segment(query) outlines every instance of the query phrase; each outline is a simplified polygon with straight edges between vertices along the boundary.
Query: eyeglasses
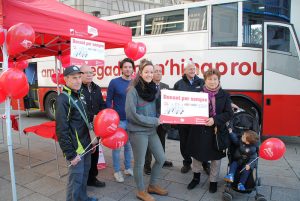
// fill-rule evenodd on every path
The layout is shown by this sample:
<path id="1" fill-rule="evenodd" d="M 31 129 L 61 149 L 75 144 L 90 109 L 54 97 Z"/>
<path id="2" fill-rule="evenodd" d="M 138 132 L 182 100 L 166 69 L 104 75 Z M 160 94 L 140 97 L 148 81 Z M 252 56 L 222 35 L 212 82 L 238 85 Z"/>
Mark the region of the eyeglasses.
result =
<path id="1" fill-rule="evenodd" d="M 94 73 L 90 71 L 88 72 L 83 72 L 84 74 L 89 75 L 93 75 Z"/>

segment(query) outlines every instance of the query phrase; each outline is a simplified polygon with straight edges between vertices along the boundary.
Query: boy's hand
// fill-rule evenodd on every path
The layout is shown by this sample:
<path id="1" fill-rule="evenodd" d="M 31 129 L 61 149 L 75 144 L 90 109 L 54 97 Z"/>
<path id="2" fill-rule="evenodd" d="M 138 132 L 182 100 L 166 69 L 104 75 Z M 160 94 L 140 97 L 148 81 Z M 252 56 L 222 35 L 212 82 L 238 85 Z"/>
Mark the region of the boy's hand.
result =
<path id="1" fill-rule="evenodd" d="M 250 165 L 246 165 L 246 169 L 247 171 L 250 170 Z"/>

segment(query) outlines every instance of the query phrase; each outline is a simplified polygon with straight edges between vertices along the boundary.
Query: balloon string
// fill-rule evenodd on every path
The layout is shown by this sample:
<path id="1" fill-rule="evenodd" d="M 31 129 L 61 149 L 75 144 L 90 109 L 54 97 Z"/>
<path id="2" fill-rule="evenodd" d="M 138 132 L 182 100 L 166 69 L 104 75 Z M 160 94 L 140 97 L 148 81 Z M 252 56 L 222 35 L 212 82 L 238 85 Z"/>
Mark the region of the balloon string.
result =
<path id="1" fill-rule="evenodd" d="M 85 155 L 95 148 L 101 145 L 101 138 L 99 142 L 97 145 L 96 145 L 92 147 L 92 148 L 87 151 L 85 150 L 90 146 L 88 145 L 86 149 L 85 149 L 83 154 L 80 154 L 80 159 Z M 68 167 L 71 167 L 72 165 L 73 164 L 69 164 Z"/>
<path id="2" fill-rule="evenodd" d="M 248 164 L 246 165 L 250 165 L 260 157 L 257 157 Z M 243 172 L 246 168 L 246 166 L 239 172 L 239 173 Z"/>
<path id="3" fill-rule="evenodd" d="M 84 150 L 85 151 L 83 152 L 84 154 L 87 149 L 93 142 L 94 141 L 98 138 L 96 136 L 88 145 Z"/>

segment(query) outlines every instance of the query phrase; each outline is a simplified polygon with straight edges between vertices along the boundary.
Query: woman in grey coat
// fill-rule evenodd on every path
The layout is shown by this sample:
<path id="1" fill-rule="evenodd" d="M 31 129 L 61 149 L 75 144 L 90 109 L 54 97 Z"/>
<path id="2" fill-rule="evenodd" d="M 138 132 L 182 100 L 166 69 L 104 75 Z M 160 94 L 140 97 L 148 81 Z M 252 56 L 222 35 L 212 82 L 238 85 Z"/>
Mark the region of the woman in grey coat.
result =
<path id="1" fill-rule="evenodd" d="M 136 195 L 139 199 L 146 201 L 154 201 L 155 199 L 148 193 L 153 193 L 164 196 L 168 194 L 168 191 L 157 185 L 158 177 L 163 165 L 165 161 L 165 154 L 161 143 L 156 131 L 157 126 L 160 124 L 156 109 L 156 84 L 152 81 L 154 70 L 154 66 L 149 60 L 142 60 L 139 67 L 139 71 L 137 75 L 130 85 L 127 93 L 125 106 L 126 116 L 128 123 L 127 129 L 132 147 L 134 159 L 134 177 L 138 191 Z M 143 169 L 145 161 L 145 157 L 148 145 L 155 159 L 155 162 L 152 168 L 150 183 L 147 189 L 145 188 L 143 174 Z"/>

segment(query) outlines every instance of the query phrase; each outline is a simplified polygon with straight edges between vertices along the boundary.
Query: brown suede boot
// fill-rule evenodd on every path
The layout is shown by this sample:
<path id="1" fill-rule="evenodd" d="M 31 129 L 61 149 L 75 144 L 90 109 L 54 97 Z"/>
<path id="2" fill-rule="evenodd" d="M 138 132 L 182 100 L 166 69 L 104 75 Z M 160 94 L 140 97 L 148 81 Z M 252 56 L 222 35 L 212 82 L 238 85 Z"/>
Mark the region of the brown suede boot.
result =
<path id="1" fill-rule="evenodd" d="M 137 198 L 144 201 L 155 201 L 154 197 L 151 196 L 148 192 L 142 191 L 138 191 L 136 195 Z"/>
<path id="2" fill-rule="evenodd" d="M 168 191 L 165 189 L 164 189 L 157 185 L 149 185 L 148 189 L 148 193 L 158 194 L 159 195 L 163 196 L 168 195 Z"/>

